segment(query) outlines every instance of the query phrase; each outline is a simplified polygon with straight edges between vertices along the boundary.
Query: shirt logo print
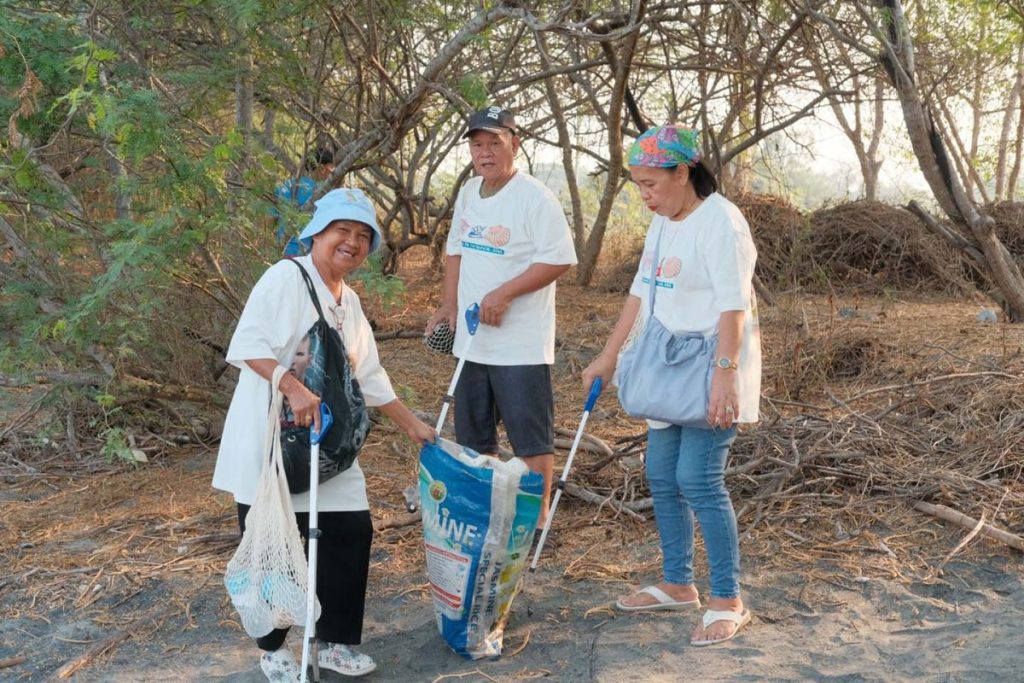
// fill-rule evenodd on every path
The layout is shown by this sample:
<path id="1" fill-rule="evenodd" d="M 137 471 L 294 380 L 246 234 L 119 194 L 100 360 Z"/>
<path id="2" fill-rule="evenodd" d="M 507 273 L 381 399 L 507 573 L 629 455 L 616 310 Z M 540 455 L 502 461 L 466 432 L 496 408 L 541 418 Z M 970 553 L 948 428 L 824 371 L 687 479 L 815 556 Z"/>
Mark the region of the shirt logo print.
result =
<path id="1" fill-rule="evenodd" d="M 505 255 L 505 250 L 501 248 L 507 245 L 511 238 L 511 230 L 502 224 L 489 226 L 477 225 L 470 226 L 467 222 L 466 226 L 462 226 L 463 232 L 462 247 L 498 255 Z"/>
<path id="2" fill-rule="evenodd" d="M 655 280 L 656 286 L 668 289 L 674 289 L 675 285 L 671 280 L 681 272 L 682 260 L 674 256 L 661 260 L 655 272 Z M 653 263 L 653 254 L 649 252 L 645 252 L 641 262 L 642 272 L 646 274 L 642 276 L 641 281 L 645 284 L 650 285 L 651 279 L 649 274 Z"/>
<path id="3" fill-rule="evenodd" d="M 665 279 L 674 279 L 681 271 L 681 259 L 673 256 L 662 261 L 659 268 L 658 276 Z"/>
<path id="4" fill-rule="evenodd" d="M 495 225 L 486 229 L 484 236 L 487 241 L 491 244 L 499 247 L 507 245 L 510 240 L 511 234 L 510 229 L 502 225 Z"/>

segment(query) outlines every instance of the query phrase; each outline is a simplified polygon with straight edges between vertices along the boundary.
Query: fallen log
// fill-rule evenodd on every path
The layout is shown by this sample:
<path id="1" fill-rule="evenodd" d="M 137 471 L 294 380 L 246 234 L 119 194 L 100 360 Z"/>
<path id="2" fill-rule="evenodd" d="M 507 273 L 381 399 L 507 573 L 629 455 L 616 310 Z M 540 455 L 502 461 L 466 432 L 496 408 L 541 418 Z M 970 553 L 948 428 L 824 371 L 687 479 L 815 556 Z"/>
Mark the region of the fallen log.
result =
<path id="1" fill-rule="evenodd" d="M 582 451 L 610 457 L 612 455 L 599 446 L 582 439 L 577 447 L 577 451 Z M 555 437 L 553 441 L 555 448 L 568 451 L 572 449 L 573 439 L 559 437 Z"/>
<path id="2" fill-rule="evenodd" d="M 600 453 L 610 457 L 613 453 L 612 448 L 602 440 L 591 434 L 584 432 L 581 438 L 581 442 L 579 447 L 591 452 Z M 561 436 L 569 437 L 568 445 L 564 448 L 571 448 L 572 441 L 575 437 L 576 432 L 566 428 L 558 427 L 555 432 Z M 558 446 L 559 441 L 565 441 L 556 439 L 555 445 Z"/>
<path id="3" fill-rule="evenodd" d="M 403 329 L 394 331 L 377 333 L 373 336 L 376 342 L 399 339 L 413 339 L 422 338 L 425 336 L 422 329 Z"/>
<path id="4" fill-rule="evenodd" d="M 619 512 L 627 514 L 640 521 L 647 521 L 639 512 L 654 508 L 652 498 L 646 498 L 638 501 L 628 502 L 619 501 L 610 496 L 604 496 L 567 481 L 563 489 L 567 494 L 584 501 L 602 506 L 607 505 Z"/>
<path id="5" fill-rule="evenodd" d="M 969 529 L 974 529 L 979 526 L 981 534 L 1021 551 L 1024 552 L 1024 538 L 973 518 L 946 506 L 921 502 L 916 502 L 913 508 L 919 511 Z"/>
<path id="6" fill-rule="evenodd" d="M 28 658 L 25 656 L 17 656 L 1 660 L 0 661 L 0 669 L 10 668 L 21 664 L 27 661 Z"/>
<path id="7" fill-rule="evenodd" d="M 373 523 L 375 531 L 379 531 L 391 528 L 398 528 L 410 525 L 419 521 L 421 517 L 421 510 L 416 510 L 415 512 L 396 515 Z"/>

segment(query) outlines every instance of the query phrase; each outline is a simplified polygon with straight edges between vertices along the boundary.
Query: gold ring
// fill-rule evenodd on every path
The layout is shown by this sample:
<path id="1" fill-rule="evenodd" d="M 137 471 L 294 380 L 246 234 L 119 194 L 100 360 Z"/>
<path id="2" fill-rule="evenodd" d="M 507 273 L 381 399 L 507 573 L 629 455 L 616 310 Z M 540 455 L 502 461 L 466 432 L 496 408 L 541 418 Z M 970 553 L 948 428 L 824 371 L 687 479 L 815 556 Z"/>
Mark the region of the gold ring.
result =
<path id="1" fill-rule="evenodd" d="M 725 410 L 726 413 L 732 413 L 734 412 L 734 408 L 730 405 L 727 405 L 724 410 Z"/>

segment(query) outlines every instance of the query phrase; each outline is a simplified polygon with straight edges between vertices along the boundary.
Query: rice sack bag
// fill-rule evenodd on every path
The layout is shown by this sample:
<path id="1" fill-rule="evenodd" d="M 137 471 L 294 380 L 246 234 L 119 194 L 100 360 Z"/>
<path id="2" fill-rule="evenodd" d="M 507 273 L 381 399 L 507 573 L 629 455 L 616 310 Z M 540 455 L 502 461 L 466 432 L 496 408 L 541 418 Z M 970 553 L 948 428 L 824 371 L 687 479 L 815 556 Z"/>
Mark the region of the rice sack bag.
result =
<path id="1" fill-rule="evenodd" d="M 525 567 L 541 508 L 543 483 L 542 474 L 530 472 L 521 460 L 514 458 L 508 462 L 478 453 L 440 438 L 437 443 L 424 445 L 420 454 L 419 481 L 427 571 L 439 631 L 452 650 L 469 659 L 500 656 L 507 617 Z"/>

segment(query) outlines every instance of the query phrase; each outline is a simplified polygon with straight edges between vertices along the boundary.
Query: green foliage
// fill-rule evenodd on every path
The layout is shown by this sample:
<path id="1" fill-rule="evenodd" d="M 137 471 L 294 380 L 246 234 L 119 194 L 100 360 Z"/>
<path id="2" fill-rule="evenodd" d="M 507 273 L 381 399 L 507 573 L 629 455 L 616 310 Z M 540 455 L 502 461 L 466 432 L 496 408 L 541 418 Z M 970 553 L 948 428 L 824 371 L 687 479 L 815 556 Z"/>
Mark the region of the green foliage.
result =
<path id="1" fill-rule="evenodd" d="M 490 95 L 487 88 L 487 83 L 484 77 L 479 74 L 468 74 L 460 79 L 458 83 L 458 93 L 470 104 L 473 109 L 480 109 L 489 103 Z"/>
<path id="2" fill-rule="evenodd" d="M 407 405 L 413 406 L 417 404 L 418 399 L 418 395 L 414 388 L 404 383 L 394 384 L 394 387 L 396 394 L 401 401 Z"/>
<path id="3" fill-rule="evenodd" d="M 100 434 L 103 441 L 102 453 L 107 462 L 125 462 L 134 465 L 138 465 L 138 462 L 129 444 L 127 432 L 122 427 L 113 427 L 107 429 Z"/>
<path id="4" fill-rule="evenodd" d="M 95 402 L 102 408 L 106 410 L 112 409 L 116 404 L 116 397 L 107 393 L 98 393 L 94 398 Z"/>
<path id="5" fill-rule="evenodd" d="M 81 157 L 84 172 L 63 183 L 49 166 L 59 161 L 18 147 L 0 147 L 0 182 L 24 200 L 12 207 L 39 207 L 34 215 L 7 211 L 7 217 L 38 256 L 35 272 L 16 264 L 24 277 L 5 279 L 0 290 L 0 315 L 23 342 L 7 359 L 13 363 L 44 363 L 40 350 L 55 345 L 79 353 L 90 347 L 101 347 L 114 362 L 136 362 L 143 354 L 153 363 L 155 346 L 175 343 L 155 321 L 173 317 L 183 320 L 195 316 L 182 308 L 181 282 L 206 282 L 210 263 L 202 254 L 215 254 L 245 286 L 262 266 L 258 254 L 271 243 L 258 234 L 278 167 L 251 149 L 251 142 L 230 127 L 205 130 L 194 123 L 192 110 L 208 100 L 201 89 L 194 92 L 194 105 L 153 88 L 153 78 L 136 78 L 137 66 L 125 63 L 116 44 L 81 39 L 78 23 L 57 13 L 43 17 L 12 12 L 0 29 L 0 116 L 7 118 L 18 112 L 18 129 L 36 145 L 60 127 L 92 149 Z M 188 78 L 193 85 L 222 84 L 223 64 L 214 62 L 206 69 L 190 68 Z M 217 318 L 196 309 L 196 326 L 217 324 Z M 74 192 L 86 213 L 69 215 L 68 202 Z M 127 172 L 110 176 L 111 155 L 117 155 Z M 231 268 L 235 253 L 249 253 L 241 268 Z M 41 311 L 40 300 L 59 302 L 60 310 Z M 230 187 L 227 178 L 238 173 L 243 187 Z M 163 84 L 179 79 L 180 72 L 169 71 Z M 13 7 L 9 0 L 0 0 L 0 11 Z M 165 346 L 165 357 L 179 351 Z M 48 277 L 38 278 L 38 269 L 48 271 Z"/>
<path id="6" fill-rule="evenodd" d="M 35 13 L 28 17 L 17 11 L 20 4 L 14 0 L 0 0 L 0 119 L 6 122 L 17 112 L 16 123 L 19 131 L 31 138 L 39 139 L 51 133 L 61 122 L 52 109 L 56 101 L 67 94 L 74 87 L 75 77 L 67 68 L 73 53 L 67 46 L 80 43 L 77 27 L 67 18 L 51 13 Z"/>
<path id="7" fill-rule="evenodd" d="M 349 277 L 352 281 L 360 283 L 364 297 L 376 302 L 387 312 L 402 302 L 405 292 L 405 284 L 399 277 L 389 274 L 385 276 L 382 272 L 382 265 L 379 251 L 368 257 L 362 266 Z"/>

